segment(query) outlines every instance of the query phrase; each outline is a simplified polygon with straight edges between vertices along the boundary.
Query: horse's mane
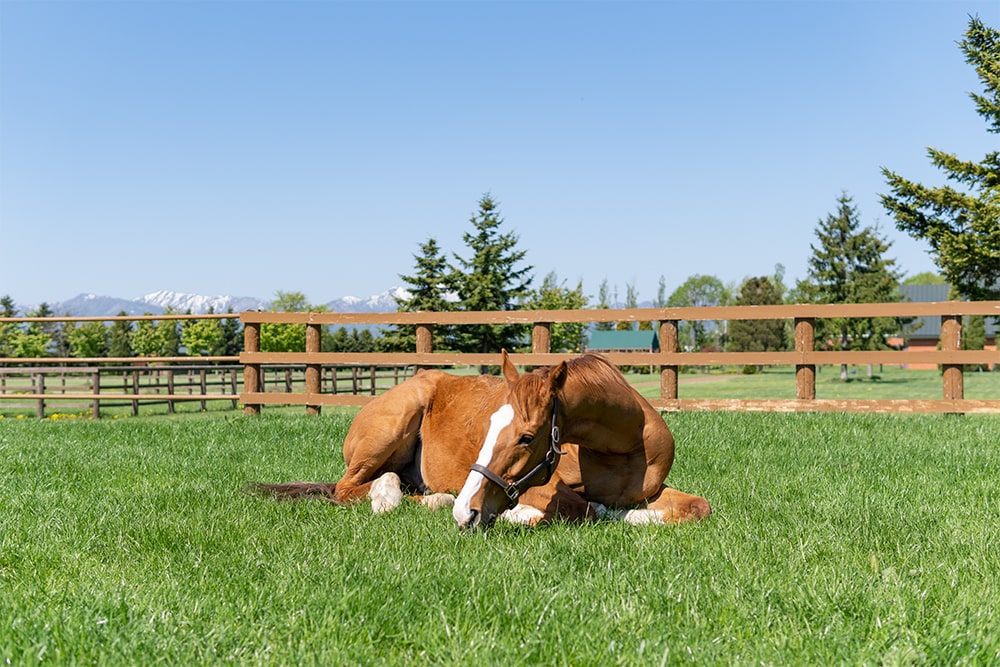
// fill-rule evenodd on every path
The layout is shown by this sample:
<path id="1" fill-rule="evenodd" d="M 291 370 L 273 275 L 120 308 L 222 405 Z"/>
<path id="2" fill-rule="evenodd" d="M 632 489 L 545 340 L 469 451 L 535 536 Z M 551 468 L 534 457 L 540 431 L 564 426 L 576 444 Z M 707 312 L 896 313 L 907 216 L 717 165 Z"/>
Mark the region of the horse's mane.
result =
<path id="1" fill-rule="evenodd" d="M 593 353 L 586 353 L 567 361 L 568 375 L 567 377 L 591 389 L 605 391 L 611 386 L 630 388 L 630 386 L 617 368 L 606 357 Z M 545 377 L 549 376 L 554 367 L 548 367 L 534 371 Z"/>

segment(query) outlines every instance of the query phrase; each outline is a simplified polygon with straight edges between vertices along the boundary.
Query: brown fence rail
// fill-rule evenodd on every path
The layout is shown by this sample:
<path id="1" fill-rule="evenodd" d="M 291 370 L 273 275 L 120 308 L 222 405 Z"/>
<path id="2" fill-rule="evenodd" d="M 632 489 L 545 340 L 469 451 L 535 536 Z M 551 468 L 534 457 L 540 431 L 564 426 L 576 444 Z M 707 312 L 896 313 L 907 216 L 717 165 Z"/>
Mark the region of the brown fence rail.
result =
<path id="1" fill-rule="evenodd" d="M 551 324 L 571 322 L 657 322 L 661 352 L 628 352 L 604 354 L 617 366 L 654 366 L 660 369 L 660 398 L 650 399 L 653 406 L 661 410 L 734 410 L 1000 413 L 1000 400 L 973 400 L 964 398 L 963 364 L 1000 364 L 998 350 L 960 350 L 962 317 L 973 315 L 1000 317 L 1000 301 L 871 304 L 751 306 L 604 310 L 535 310 L 498 312 L 414 313 L 290 313 L 246 312 L 239 314 L 244 327 L 244 392 L 240 395 L 247 414 L 257 414 L 264 404 L 305 404 L 307 412 L 317 413 L 323 405 L 364 405 L 372 397 L 327 395 L 319 390 L 317 370 L 322 364 L 351 363 L 396 365 L 407 364 L 416 366 L 499 365 L 499 352 L 488 354 L 435 352 L 430 348 L 434 325 L 512 324 L 531 325 L 531 353 L 512 354 L 515 364 L 532 366 L 553 364 L 574 355 L 550 353 Z M 934 363 L 942 366 L 943 397 L 939 400 L 844 400 L 816 399 L 816 370 L 819 365 L 862 364 L 904 365 L 911 363 Z M 921 352 L 886 350 L 864 352 L 815 350 L 815 322 L 821 318 L 924 317 L 939 316 L 943 322 L 940 350 Z M 796 398 L 792 400 L 714 399 L 685 399 L 678 397 L 678 373 L 682 367 L 706 365 L 784 365 L 796 368 Z M 679 352 L 678 325 L 680 321 L 759 320 L 790 320 L 794 323 L 795 350 L 784 352 Z M 411 353 L 324 353 L 320 351 L 321 326 L 359 324 L 403 324 L 416 326 L 416 351 Z M 303 364 L 306 369 L 306 394 L 276 394 L 261 390 L 258 370 L 265 363 Z M 260 326 L 269 323 L 303 324 L 307 327 L 305 352 L 269 353 L 260 351 Z"/>
<path id="2" fill-rule="evenodd" d="M 42 417 L 47 401 L 74 401 L 90 405 L 96 417 L 102 404 L 125 403 L 137 410 L 139 403 L 191 401 L 239 401 L 247 414 L 257 414 L 263 405 L 305 405 L 308 413 L 317 413 L 323 405 L 358 406 L 425 366 L 499 365 L 499 350 L 489 354 L 434 352 L 431 343 L 434 325 L 514 324 L 531 326 L 531 352 L 511 355 L 516 364 L 530 366 L 549 365 L 575 355 L 550 352 L 551 326 L 555 323 L 652 322 L 658 327 L 661 352 L 611 352 L 604 355 L 617 365 L 655 367 L 660 371 L 660 396 L 649 401 L 660 410 L 727 410 L 1000 413 L 1000 400 L 973 400 L 964 398 L 963 364 L 1000 365 L 998 350 L 961 350 L 962 317 L 974 315 L 1000 317 L 1000 301 L 972 302 L 758 306 L 433 313 L 280 313 L 248 311 L 238 315 L 244 329 L 244 352 L 237 357 L 166 357 L 144 359 L 145 366 L 133 367 L 137 358 L 35 359 L 0 359 L 0 402 L 33 401 Z M 936 364 L 942 368 L 942 398 L 938 400 L 833 400 L 816 398 L 816 370 L 821 365 L 862 364 L 908 365 L 916 363 Z M 816 321 L 826 318 L 923 317 L 941 317 L 942 332 L 939 350 L 917 351 L 884 350 L 861 352 L 816 350 Z M 748 365 L 793 366 L 795 370 L 795 399 L 684 399 L 678 395 L 678 376 L 682 368 L 709 365 Z M 790 320 L 795 328 L 795 350 L 779 352 L 680 352 L 678 342 L 678 324 L 683 321 L 728 320 Z M 363 325 L 410 325 L 416 328 L 416 350 L 402 353 L 321 353 L 321 327 Z M 260 352 L 260 327 L 271 322 L 306 326 L 306 343 L 303 352 Z M 234 314 L 199 315 L 29 318 L 0 318 L 2 322 L 24 322 L 201 319 L 233 319 Z M 176 375 L 187 364 L 198 379 L 177 390 Z M 72 375 L 92 378 L 84 389 L 70 389 Z M 28 389 L 9 390 L 15 379 L 31 376 Z M 162 373 L 174 369 L 175 389 L 165 386 Z M 233 369 L 243 388 L 238 394 L 233 384 Z"/>

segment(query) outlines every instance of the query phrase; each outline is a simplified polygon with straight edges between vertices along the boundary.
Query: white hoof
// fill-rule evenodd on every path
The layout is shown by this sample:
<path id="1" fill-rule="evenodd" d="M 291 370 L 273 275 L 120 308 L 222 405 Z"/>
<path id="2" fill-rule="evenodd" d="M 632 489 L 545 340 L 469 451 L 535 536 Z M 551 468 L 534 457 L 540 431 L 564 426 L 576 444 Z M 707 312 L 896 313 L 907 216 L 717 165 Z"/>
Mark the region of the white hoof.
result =
<path id="1" fill-rule="evenodd" d="M 398 475 L 390 472 L 384 474 L 371 485 L 369 493 L 372 503 L 372 509 L 374 513 L 381 513 L 390 511 L 394 509 L 401 503 L 402 497 L 401 482 Z"/>
<path id="2" fill-rule="evenodd" d="M 455 502 L 455 496 L 447 493 L 434 493 L 436 494 L 424 495 L 421 502 L 424 506 L 432 510 L 437 510 L 445 507 L 452 506 Z"/>

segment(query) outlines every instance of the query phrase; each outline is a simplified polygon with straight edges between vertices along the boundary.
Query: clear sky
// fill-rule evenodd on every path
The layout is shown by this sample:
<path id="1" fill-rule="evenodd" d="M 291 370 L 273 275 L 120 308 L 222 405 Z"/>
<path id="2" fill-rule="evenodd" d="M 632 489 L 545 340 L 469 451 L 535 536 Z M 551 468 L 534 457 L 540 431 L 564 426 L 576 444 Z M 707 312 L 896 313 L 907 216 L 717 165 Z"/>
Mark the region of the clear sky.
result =
<path id="1" fill-rule="evenodd" d="M 910 275 L 935 268 L 924 244 L 898 232 L 877 199 L 886 189 L 880 166 L 930 185 L 945 182 L 925 157 L 929 145 L 977 162 L 998 146 L 967 95 L 982 86 L 957 47 L 972 14 L 1000 28 L 1000 2 L 330 2 L 0 1 L 0 291 L 22 305 L 62 301 L 82 292 L 131 298 L 159 290 L 272 298 L 277 291 L 301 291 L 314 303 L 381 292 L 412 271 L 419 244 L 433 236 L 445 251 L 467 254 L 461 237 L 485 192 L 500 202 L 505 230 L 515 232 L 539 283 L 548 272 L 594 296 L 604 278 L 624 296 L 627 283 L 635 286 L 640 301 L 654 299 L 662 275 L 670 292 L 693 274 L 713 274 L 728 283 L 786 266 L 786 283 L 804 277 L 817 222 L 835 209 L 841 190 L 854 197 L 864 225 L 879 224 L 901 269 Z"/>

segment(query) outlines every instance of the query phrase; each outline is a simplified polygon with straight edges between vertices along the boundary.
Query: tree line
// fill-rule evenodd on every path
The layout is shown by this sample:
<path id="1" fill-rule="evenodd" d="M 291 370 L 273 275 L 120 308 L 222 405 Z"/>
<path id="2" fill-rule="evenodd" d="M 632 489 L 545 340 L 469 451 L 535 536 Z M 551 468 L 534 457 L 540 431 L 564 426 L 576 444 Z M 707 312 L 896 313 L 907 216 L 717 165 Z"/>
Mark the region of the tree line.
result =
<path id="1" fill-rule="evenodd" d="M 462 238 L 467 252 L 447 255 L 433 236 L 419 244 L 412 272 L 400 274 L 409 295 L 396 299 L 399 312 L 501 311 L 523 309 L 637 308 L 638 291 L 628 283 L 623 296 L 604 279 L 592 304 L 580 280 L 570 286 L 551 271 L 533 288 L 533 270 L 515 232 L 505 231 L 498 203 L 489 192 L 481 197 Z M 955 186 L 928 187 L 908 180 L 883 166 L 888 190 L 880 199 L 900 230 L 928 243 L 941 276 L 918 275 L 910 281 L 947 281 L 955 298 L 1000 299 L 1000 152 L 990 152 L 978 164 L 935 149 L 927 149 L 932 162 Z M 779 304 L 784 303 L 870 303 L 899 301 L 902 273 L 888 255 L 891 245 L 876 226 L 865 226 L 851 197 L 844 191 L 836 201 L 835 209 L 817 223 L 806 277 L 790 287 L 784 284 L 784 268 L 778 264 L 770 274 L 747 277 L 738 285 L 727 285 L 713 275 L 693 275 L 668 295 L 663 275 L 652 307 Z M 90 322 L 74 326 L 61 323 L 0 324 L 0 357 L 74 356 L 78 357 L 175 356 L 183 350 L 190 355 L 230 356 L 242 351 L 242 334 L 236 317 L 210 320 L 115 322 Z M 682 347 L 688 350 L 770 351 L 792 348 L 790 327 L 782 321 L 735 321 L 731 322 L 683 322 L 679 334 Z M 990 133 L 1000 134 L 1000 33 L 972 17 L 960 48 L 983 84 L 984 92 L 970 94 Z M 469 352 L 525 349 L 530 343 L 525 325 L 434 326 L 432 343 L 435 350 Z M 816 344 L 830 349 L 883 349 L 890 337 L 905 333 L 907 322 L 892 318 L 820 320 Z M 371 328 L 322 332 L 323 351 L 406 351 L 415 349 L 415 326 L 395 325 L 374 333 Z M 304 350 L 305 325 L 264 324 L 261 331 L 261 348 L 266 351 Z M 551 330 L 551 350 L 561 352 L 584 351 L 588 332 L 584 323 L 553 323 Z M 281 312 L 320 310 L 298 292 L 278 292 L 269 309 Z M 973 317 L 962 339 L 969 346 L 985 341 L 985 324 Z M 0 312 L 6 317 L 17 316 L 11 297 L 0 298 Z M 595 324 L 596 329 L 629 329 L 636 325 L 630 322 Z M 29 316 L 53 316 L 46 303 Z M 653 322 L 643 322 L 638 328 L 653 328 Z"/>

